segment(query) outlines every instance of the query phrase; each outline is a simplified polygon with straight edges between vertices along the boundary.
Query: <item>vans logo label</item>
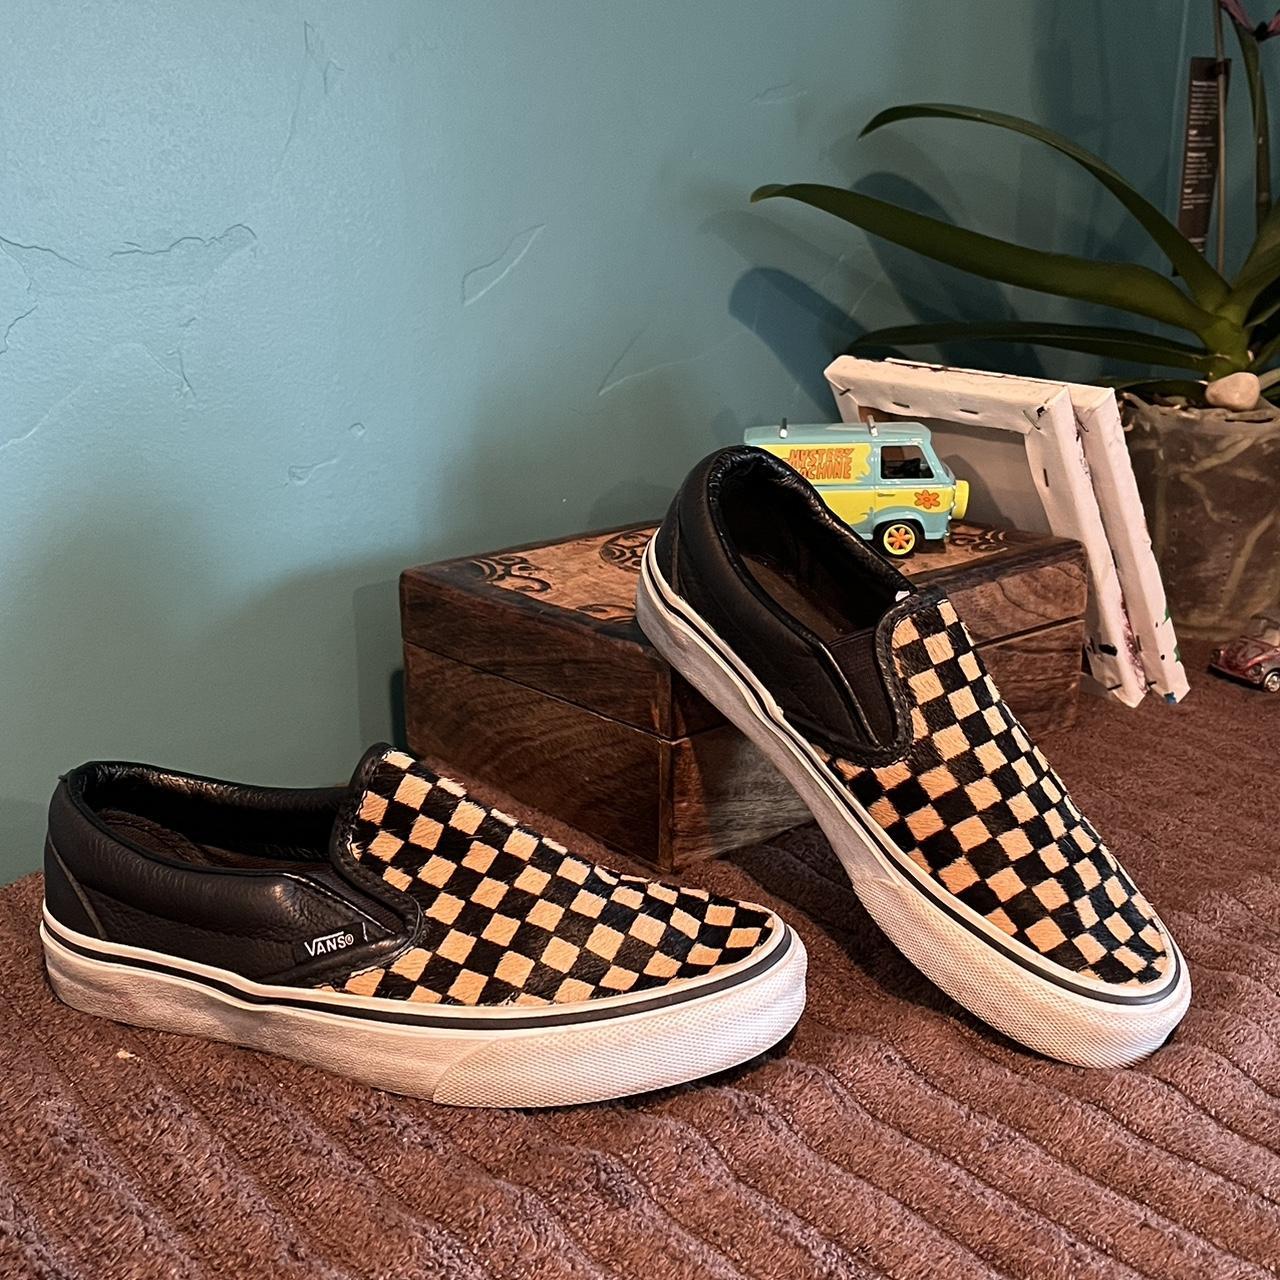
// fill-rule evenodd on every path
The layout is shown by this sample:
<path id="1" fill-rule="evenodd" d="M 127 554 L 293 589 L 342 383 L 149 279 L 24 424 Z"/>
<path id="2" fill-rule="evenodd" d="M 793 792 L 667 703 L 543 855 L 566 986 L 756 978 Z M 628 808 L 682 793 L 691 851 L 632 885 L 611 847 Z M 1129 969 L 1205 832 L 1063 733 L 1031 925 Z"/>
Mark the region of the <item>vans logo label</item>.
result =
<path id="1" fill-rule="evenodd" d="M 300 962 L 317 959 L 341 952 L 357 944 L 367 941 L 364 924 L 360 923 L 313 937 L 295 944 L 294 950 L 296 959 Z"/>

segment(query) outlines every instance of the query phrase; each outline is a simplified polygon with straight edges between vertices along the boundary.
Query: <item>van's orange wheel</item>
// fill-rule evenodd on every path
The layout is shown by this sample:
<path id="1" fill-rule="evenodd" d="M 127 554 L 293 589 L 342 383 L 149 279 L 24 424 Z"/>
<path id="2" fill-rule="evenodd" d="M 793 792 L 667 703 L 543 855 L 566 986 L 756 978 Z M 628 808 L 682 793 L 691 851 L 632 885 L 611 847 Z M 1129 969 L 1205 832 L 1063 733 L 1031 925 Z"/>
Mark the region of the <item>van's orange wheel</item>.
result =
<path id="1" fill-rule="evenodd" d="M 910 555 L 916 547 L 918 540 L 917 530 L 911 523 L 903 521 L 887 524 L 877 531 L 877 536 L 880 547 L 890 556 L 900 558 Z"/>

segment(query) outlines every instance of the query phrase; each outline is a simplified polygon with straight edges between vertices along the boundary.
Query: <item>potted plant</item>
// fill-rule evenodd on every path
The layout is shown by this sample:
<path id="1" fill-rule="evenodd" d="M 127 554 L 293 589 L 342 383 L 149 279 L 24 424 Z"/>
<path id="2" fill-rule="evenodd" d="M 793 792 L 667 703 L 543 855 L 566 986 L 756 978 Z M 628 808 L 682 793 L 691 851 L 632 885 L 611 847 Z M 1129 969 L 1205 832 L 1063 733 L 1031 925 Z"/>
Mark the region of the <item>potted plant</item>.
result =
<path id="1" fill-rule="evenodd" d="M 868 232 L 942 263 L 998 282 L 1103 306 L 1136 318 L 1137 323 L 1109 326 L 1018 321 L 915 324 L 881 329 L 864 334 L 851 349 L 860 353 L 956 340 L 1024 343 L 1074 351 L 1172 372 L 1130 381 L 1111 379 L 1122 390 L 1131 452 L 1174 619 L 1187 634 L 1222 638 L 1280 594 L 1280 432 L 1280 386 L 1280 203 L 1271 201 L 1268 109 L 1259 56 L 1259 43 L 1280 31 L 1280 13 L 1267 27 L 1252 28 L 1238 0 L 1219 0 L 1238 36 L 1253 109 L 1256 236 L 1233 274 L 1211 264 L 1172 222 L 1105 161 L 1057 133 L 1013 115 L 948 104 L 909 104 L 881 112 L 862 130 L 864 135 L 900 121 L 929 118 L 978 123 L 1026 135 L 1068 157 L 1098 180 L 1144 229 L 1174 274 L 1141 263 L 1100 261 L 1011 244 L 857 192 L 817 184 L 767 185 L 752 193 L 752 201 L 788 198 L 827 211 Z M 1219 209 L 1219 254 L 1226 237 Z"/>

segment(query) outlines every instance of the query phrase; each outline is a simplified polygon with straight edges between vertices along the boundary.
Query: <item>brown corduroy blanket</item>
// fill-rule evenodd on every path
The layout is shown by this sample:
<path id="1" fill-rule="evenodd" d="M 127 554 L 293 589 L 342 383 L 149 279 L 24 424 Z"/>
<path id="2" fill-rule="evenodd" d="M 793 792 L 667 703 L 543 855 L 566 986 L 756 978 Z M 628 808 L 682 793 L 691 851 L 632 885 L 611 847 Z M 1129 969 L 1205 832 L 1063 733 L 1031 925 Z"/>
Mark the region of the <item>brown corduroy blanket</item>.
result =
<path id="1" fill-rule="evenodd" d="M 858 905 L 828 847 L 812 827 L 684 873 L 689 881 L 772 905 L 796 924 L 810 952 L 809 1006 L 790 1043 L 729 1075 L 637 1100 L 543 1112 L 462 1111 L 378 1093 L 278 1058 L 90 1019 L 56 1003 L 45 983 L 35 929 L 41 885 L 31 876 L 1 894 L 0 1275 L 113 1279 L 194 1277 L 623 1277 L 635 1280 L 896 1276 L 951 1280 L 967 1277 L 1263 1277 L 1280 1271 L 1280 700 L 1203 677 L 1185 705 L 1127 710 L 1086 699 L 1078 727 L 1045 740 L 1048 754 L 1179 937 L 1193 972 L 1193 1007 L 1175 1039 L 1137 1070 L 1089 1072 L 1040 1059 L 992 1034 L 931 987 L 888 945 Z"/>

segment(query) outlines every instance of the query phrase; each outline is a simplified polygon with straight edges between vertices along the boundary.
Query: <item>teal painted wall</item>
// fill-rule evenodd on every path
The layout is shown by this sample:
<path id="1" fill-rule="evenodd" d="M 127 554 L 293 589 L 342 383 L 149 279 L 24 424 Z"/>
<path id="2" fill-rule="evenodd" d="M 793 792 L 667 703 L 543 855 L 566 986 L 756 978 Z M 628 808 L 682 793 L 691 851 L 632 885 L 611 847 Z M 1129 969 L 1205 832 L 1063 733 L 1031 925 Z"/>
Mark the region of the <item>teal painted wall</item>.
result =
<path id="1" fill-rule="evenodd" d="M 748 209 L 745 194 L 763 180 L 820 179 L 904 191 L 887 173 L 912 173 L 921 185 L 908 198 L 1037 244 L 1074 250 L 1125 243 L 1122 216 L 1063 163 L 1019 144 L 929 125 L 856 143 L 856 130 L 880 106 L 919 97 L 983 103 L 1039 117 L 1102 151 L 1167 201 L 1172 82 L 1180 81 L 1181 6 L 1011 0 L 807 0 L 582 0 L 55 2 L 10 0 L 0 44 L 0 616 L 0 873 L 14 876 L 38 864 L 43 806 L 58 770 L 95 756 L 126 757 L 283 784 L 340 778 L 366 741 L 392 731 L 388 684 L 399 662 L 394 580 L 405 564 L 655 514 L 690 462 L 762 420 L 831 416 L 819 372 L 846 332 L 845 309 L 870 325 L 953 309 L 935 273 L 799 208 Z M 963 297 L 971 313 L 1010 307 L 1002 291 L 972 288 Z"/>

